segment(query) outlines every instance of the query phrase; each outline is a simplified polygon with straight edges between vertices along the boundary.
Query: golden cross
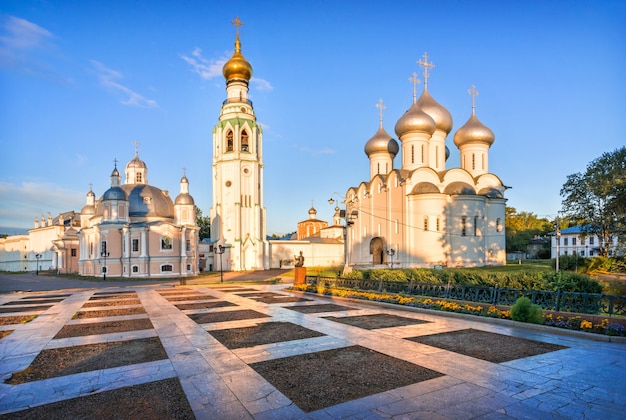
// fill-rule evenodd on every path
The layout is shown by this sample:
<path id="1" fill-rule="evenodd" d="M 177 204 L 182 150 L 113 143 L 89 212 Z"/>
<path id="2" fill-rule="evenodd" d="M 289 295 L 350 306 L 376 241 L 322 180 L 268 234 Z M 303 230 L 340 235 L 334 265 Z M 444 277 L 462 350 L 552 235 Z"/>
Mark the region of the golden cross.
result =
<path id="1" fill-rule="evenodd" d="M 380 126 L 382 129 L 383 125 L 382 121 L 383 119 L 383 110 L 387 107 L 383 105 L 383 101 L 381 97 L 376 105 L 376 106 L 379 110 Z"/>
<path id="2" fill-rule="evenodd" d="M 184 172 L 184 176 L 186 176 L 186 167 L 184 167 L 182 168 Z"/>
<path id="3" fill-rule="evenodd" d="M 135 157 L 138 157 L 138 147 L 140 144 L 141 143 L 136 140 L 134 141 L 133 142 L 133 143 L 135 147 Z"/>
<path id="4" fill-rule="evenodd" d="M 479 92 L 475 90 L 475 86 L 473 83 L 471 89 L 468 90 L 468 92 L 472 97 L 472 113 L 474 116 L 475 112 L 475 100 L 477 95 L 478 97 L 479 93 Z"/>
<path id="5" fill-rule="evenodd" d="M 412 78 L 411 76 L 408 80 L 413 83 L 413 103 L 417 102 L 416 101 L 416 94 L 417 84 L 419 84 L 421 82 L 419 78 L 417 78 L 417 74 L 416 72 L 412 72 Z"/>
<path id="6" fill-rule="evenodd" d="M 423 60 L 418 60 L 417 63 L 419 66 L 423 67 L 424 71 L 423 69 L 424 85 L 425 85 L 424 89 L 427 89 L 427 86 L 429 74 L 429 69 L 431 69 L 435 67 L 433 63 L 432 62 L 428 63 L 428 54 L 426 51 L 423 56 Z"/>
<path id="7" fill-rule="evenodd" d="M 117 163 L 118 161 L 115 157 L 114 159 L 114 167 L 117 168 Z"/>
<path id="8" fill-rule="evenodd" d="M 93 182 L 92 184 L 90 181 L 89 185 L 90 187 L 90 191 L 92 191 Z"/>
<path id="9" fill-rule="evenodd" d="M 239 36 L 239 27 L 244 25 L 244 23 L 240 21 L 238 16 L 236 16 L 235 20 L 231 21 L 236 27 L 236 33 L 237 39 Z"/>

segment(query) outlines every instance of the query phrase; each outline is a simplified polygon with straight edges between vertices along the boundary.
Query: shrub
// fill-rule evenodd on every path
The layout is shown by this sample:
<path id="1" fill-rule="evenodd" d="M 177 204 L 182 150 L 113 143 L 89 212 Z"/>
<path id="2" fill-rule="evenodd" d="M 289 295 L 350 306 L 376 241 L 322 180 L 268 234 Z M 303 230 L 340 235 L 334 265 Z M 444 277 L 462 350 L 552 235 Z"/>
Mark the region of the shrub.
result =
<path id="1" fill-rule="evenodd" d="M 602 293 L 602 287 L 596 280 L 592 279 L 586 275 L 569 272 L 560 272 L 558 273 L 554 273 L 546 274 L 544 281 L 543 287 L 540 287 L 541 289 L 554 290 L 560 289 L 565 292 L 594 293 Z"/>
<path id="2" fill-rule="evenodd" d="M 521 297 L 516 300 L 515 304 L 511 307 L 510 312 L 511 319 L 516 321 L 532 323 L 537 324 L 543 324 L 543 314 L 540 305 L 532 304 L 530 299 L 526 297 Z"/>

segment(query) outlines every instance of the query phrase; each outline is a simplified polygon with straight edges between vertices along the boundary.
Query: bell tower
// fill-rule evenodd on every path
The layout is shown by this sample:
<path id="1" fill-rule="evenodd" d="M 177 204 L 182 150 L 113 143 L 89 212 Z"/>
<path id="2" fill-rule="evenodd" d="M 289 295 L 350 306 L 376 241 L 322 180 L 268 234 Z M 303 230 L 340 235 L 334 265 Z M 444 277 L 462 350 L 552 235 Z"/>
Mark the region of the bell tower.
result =
<path id="1" fill-rule="evenodd" d="M 266 210 L 263 203 L 262 129 L 257 123 L 252 103 L 248 98 L 249 82 L 252 76 L 252 67 L 242 54 L 239 36 L 239 29 L 243 24 L 238 17 L 232 21 L 236 28 L 235 52 L 223 67 L 227 96 L 222 105 L 219 120 L 213 131 L 213 160 L 212 164 L 213 206 L 210 211 L 211 225 L 211 238 L 215 245 L 216 253 L 224 253 L 215 259 L 216 268 L 226 271 L 235 271 L 269 269 L 269 245 L 266 239 Z"/>

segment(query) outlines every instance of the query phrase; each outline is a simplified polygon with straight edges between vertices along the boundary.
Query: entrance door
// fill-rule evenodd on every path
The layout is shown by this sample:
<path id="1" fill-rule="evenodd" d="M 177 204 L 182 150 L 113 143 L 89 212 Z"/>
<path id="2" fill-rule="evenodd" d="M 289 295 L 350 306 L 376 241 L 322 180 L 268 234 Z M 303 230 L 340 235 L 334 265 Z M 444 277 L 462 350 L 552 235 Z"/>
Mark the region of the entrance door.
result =
<path id="1" fill-rule="evenodd" d="M 370 252 L 372 255 L 372 263 L 375 265 L 380 265 L 386 263 L 385 253 L 383 240 L 379 237 L 376 237 L 371 240 L 370 245 Z"/>

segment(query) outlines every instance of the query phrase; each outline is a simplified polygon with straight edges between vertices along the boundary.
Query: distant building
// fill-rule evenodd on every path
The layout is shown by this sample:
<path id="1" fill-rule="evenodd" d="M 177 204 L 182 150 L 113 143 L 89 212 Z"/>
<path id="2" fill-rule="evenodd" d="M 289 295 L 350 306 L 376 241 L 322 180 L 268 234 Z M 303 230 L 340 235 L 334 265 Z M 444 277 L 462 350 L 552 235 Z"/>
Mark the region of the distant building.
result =
<path id="1" fill-rule="evenodd" d="M 551 232 L 551 258 L 556 258 L 557 250 L 559 256 L 568 255 L 578 255 L 582 257 L 592 257 L 600 255 L 600 239 L 597 235 L 588 233 L 584 231 L 583 226 L 579 225 L 560 230 L 560 233 L 557 237 L 556 232 Z M 608 251 L 608 256 L 614 256 L 623 255 L 623 250 L 619 248 L 619 239 L 616 234 L 612 239 L 611 243 L 607 245 Z"/>
<path id="2" fill-rule="evenodd" d="M 148 184 L 148 168 L 137 154 L 127 165 L 125 171 L 126 179 L 123 185 L 117 166 L 111 173 L 111 186 L 98 200 L 91 189 L 86 196 L 86 204 L 80 213 L 71 212 L 63 213 L 54 219 L 51 215 L 35 221 L 35 226 L 27 235 L 11 236 L 0 240 L 0 271 L 24 271 L 49 270 L 60 273 L 77 273 L 81 275 L 101 277 L 108 275 L 118 277 L 165 277 L 194 275 L 198 273 L 198 229 L 196 225 L 195 206 L 193 198 L 189 193 L 189 182 L 184 174 L 180 181 L 180 192 L 173 201 L 166 191 Z"/>
<path id="3" fill-rule="evenodd" d="M 428 70 L 433 67 L 425 53 L 424 60 L 419 62 L 424 68 L 424 90 L 420 98 L 416 97 L 416 74 L 410 79 L 414 84 L 413 104 L 396 123 L 395 130 L 401 145 L 383 129 L 382 99 L 378 106 L 380 110 L 380 126 L 374 136 L 365 143 L 365 152 L 370 162 L 370 178 L 348 189 L 345 198 L 348 231 L 346 265 L 355 268 L 392 267 L 398 268 L 443 266 L 464 267 L 505 264 L 505 187 L 500 179 L 489 171 L 489 150 L 495 139 L 493 132 L 479 121 L 476 115 L 474 101 L 476 92 L 472 86 L 472 112 L 467 122 L 457 130 L 454 136 L 454 143 L 460 150 L 461 168 L 446 168 L 446 162 L 449 155 L 446 139 L 453 125 L 451 114 L 431 96 L 428 89 Z M 394 168 L 394 159 L 401 149 L 401 163 L 399 168 Z"/>

